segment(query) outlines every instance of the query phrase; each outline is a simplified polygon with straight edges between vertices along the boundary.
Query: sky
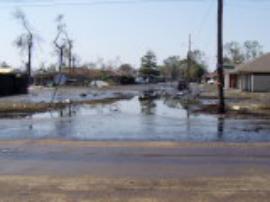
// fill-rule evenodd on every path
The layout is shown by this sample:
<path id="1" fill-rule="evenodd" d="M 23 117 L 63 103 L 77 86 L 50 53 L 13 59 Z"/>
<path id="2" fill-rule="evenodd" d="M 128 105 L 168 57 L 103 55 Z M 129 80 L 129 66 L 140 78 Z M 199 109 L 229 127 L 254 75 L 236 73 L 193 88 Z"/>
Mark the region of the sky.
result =
<path id="1" fill-rule="evenodd" d="M 216 61 L 216 24 L 217 0 L 94 0 L 0 0 L 0 22 L 1 26 L 0 51 L 0 61 L 4 61 L 15 67 L 20 67 L 26 59 L 25 55 L 20 54 L 14 45 L 14 40 L 23 30 L 20 24 L 14 19 L 13 14 L 18 8 L 24 11 L 32 27 L 41 38 L 35 50 L 33 61 L 35 70 L 43 63 L 47 65 L 57 62 L 52 43 L 56 33 L 55 17 L 63 13 L 69 35 L 74 41 L 74 51 L 80 58 L 81 63 L 102 61 L 106 64 L 117 65 L 124 63 L 129 63 L 138 68 L 140 64 L 140 58 L 149 50 L 155 51 L 160 65 L 168 56 L 177 55 L 182 58 L 186 57 L 188 46 L 188 35 L 192 34 L 192 48 L 201 50 L 205 52 L 208 65 L 210 70 L 214 70 Z M 233 41 L 258 40 L 263 46 L 264 52 L 270 51 L 269 31 L 270 27 L 270 1 L 264 0 L 225 0 L 224 15 L 224 42 Z"/>

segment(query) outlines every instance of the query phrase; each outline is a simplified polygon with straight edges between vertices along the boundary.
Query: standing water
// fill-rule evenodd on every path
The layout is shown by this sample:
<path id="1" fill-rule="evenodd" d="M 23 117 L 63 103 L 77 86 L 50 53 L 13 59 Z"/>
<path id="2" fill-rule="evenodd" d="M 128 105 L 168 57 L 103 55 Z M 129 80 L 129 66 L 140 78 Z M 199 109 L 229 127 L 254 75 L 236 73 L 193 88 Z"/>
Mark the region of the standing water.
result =
<path id="1" fill-rule="evenodd" d="M 132 99 L 119 101 L 112 104 L 86 105 L 82 105 L 72 106 L 62 110 L 52 112 L 40 113 L 30 116 L 18 118 L 2 118 L 0 122 L 0 139 L 28 139 L 57 138 L 81 140 L 136 140 L 141 141 L 145 140 L 160 141 L 184 141 L 207 142 L 215 141 L 230 142 L 261 142 L 270 141 L 270 121 L 266 120 L 236 119 L 225 119 L 210 115 L 199 115 L 191 114 L 186 110 L 182 106 L 178 101 L 169 99 L 163 99 L 139 101 L 138 96 Z"/>

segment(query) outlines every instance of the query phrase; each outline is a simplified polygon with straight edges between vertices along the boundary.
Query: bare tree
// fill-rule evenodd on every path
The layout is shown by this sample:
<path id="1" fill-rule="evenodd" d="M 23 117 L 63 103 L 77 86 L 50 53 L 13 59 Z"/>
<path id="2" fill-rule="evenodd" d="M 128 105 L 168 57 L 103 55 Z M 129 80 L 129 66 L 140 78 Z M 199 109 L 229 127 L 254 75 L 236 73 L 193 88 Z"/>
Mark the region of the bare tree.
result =
<path id="1" fill-rule="evenodd" d="M 14 14 L 15 19 L 17 19 L 21 24 L 25 32 L 18 36 L 19 37 L 15 40 L 15 44 L 22 52 L 27 51 L 28 59 L 26 66 L 26 71 L 29 78 L 31 77 L 32 61 L 32 55 L 34 43 L 34 39 L 35 35 L 34 36 L 33 30 L 30 25 L 26 17 L 25 13 L 21 10 L 16 10 L 16 12 Z"/>
<path id="2" fill-rule="evenodd" d="M 64 62 L 64 53 L 66 46 L 66 36 L 65 31 L 66 25 L 63 21 L 64 16 L 62 15 L 58 15 L 56 19 L 57 27 L 57 34 L 53 42 L 57 52 L 59 55 L 59 70 L 61 73 Z"/>
<path id="3" fill-rule="evenodd" d="M 225 44 L 224 47 L 224 61 L 227 63 L 234 65 L 238 65 L 255 59 L 259 57 L 263 54 L 263 48 L 261 44 L 258 41 L 254 40 L 248 40 L 243 43 L 243 45 L 238 42 L 233 41 Z"/>
<path id="4" fill-rule="evenodd" d="M 262 46 L 258 41 L 254 40 L 247 40 L 249 41 L 245 41 L 243 46 L 244 46 L 245 53 L 245 57 L 246 61 L 254 60 L 255 59 L 259 57 L 263 54 L 263 48 Z"/>
<path id="5" fill-rule="evenodd" d="M 68 66 L 69 70 L 71 71 L 73 63 L 72 62 L 73 55 L 73 51 L 72 53 L 74 41 L 70 39 L 66 29 L 66 25 L 63 20 L 64 16 L 63 15 L 59 15 L 56 19 L 57 27 L 57 35 L 55 39 L 54 40 L 54 44 L 56 48 L 59 55 L 59 68 L 60 72 L 61 70 L 64 65 L 64 60 L 66 57 L 67 61 L 66 59 Z"/>
<path id="6" fill-rule="evenodd" d="M 225 44 L 224 47 L 224 51 L 225 61 L 233 64 L 234 65 L 242 64 L 245 60 L 245 56 L 243 52 L 242 47 L 240 43 L 235 41 L 231 41 L 231 42 Z"/>

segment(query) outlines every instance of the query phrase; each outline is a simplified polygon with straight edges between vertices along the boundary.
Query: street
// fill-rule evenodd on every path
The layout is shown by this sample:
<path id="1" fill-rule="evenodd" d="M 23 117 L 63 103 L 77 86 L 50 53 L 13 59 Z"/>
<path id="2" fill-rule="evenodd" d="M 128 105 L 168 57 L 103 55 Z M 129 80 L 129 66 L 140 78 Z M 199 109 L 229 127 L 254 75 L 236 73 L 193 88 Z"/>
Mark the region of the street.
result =
<path id="1" fill-rule="evenodd" d="M 2 187 L 0 191 L 1 199 L 28 201 L 82 201 L 217 201 L 268 201 L 270 194 L 270 148 L 270 144 L 266 143 L 244 144 L 204 143 L 143 142 L 90 142 L 47 140 L 14 141 L 0 142 L 0 183 Z"/>

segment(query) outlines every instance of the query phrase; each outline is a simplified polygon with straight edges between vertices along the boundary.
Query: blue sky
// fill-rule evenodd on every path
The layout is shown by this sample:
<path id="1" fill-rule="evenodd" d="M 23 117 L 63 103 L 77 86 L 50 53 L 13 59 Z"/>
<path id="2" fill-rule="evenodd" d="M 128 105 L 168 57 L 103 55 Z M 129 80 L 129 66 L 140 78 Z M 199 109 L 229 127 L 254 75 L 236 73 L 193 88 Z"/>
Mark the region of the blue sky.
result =
<path id="1" fill-rule="evenodd" d="M 24 58 L 14 46 L 13 42 L 16 37 L 22 30 L 17 21 L 13 19 L 12 14 L 17 8 L 21 8 L 26 14 L 32 26 L 39 34 L 43 39 L 39 44 L 34 57 L 34 64 L 37 68 L 42 61 L 48 64 L 57 62 L 57 58 L 53 53 L 52 41 L 56 33 L 56 27 L 54 20 L 58 14 L 64 14 L 70 36 L 75 40 L 75 51 L 80 57 L 82 63 L 87 62 L 97 62 L 99 58 L 103 58 L 105 63 L 110 64 L 130 63 L 139 68 L 140 58 L 148 49 L 153 50 L 156 54 L 160 63 L 167 57 L 171 55 L 179 55 L 185 57 L 188 45 L 188 34 L 192 34 L 193 48 L 200 49 L 206 53 L 206 57 L 211 69 L 215 69 L 216 41 L 216 0 L 200 0 L 164 1 L 160 2 L 156 1 L 149 2 L 141 1 L 124 1 L 135 3 L 109 4 L 100 4 L 92 5 L 86 4 L 72 5 L 68 5 L 48 3 L 54 1 L 46 0 L 39 2 L 48 2 L 44 4 L 34 3 L 39 1 L 32 1 L 28 0 L 20 1 L 0 1 L 0 23 L 4 29 L 1 29 L 0 47 L 0 61 L 6 61 L 10 64 L 17 67 L 22 65 Z M 259 0 L 225 0 L 225 13 L 224 42 L 234 40 L 241 42 L 248 40 L 257 40 L 263 45 L 265 53 L 270 50 L 269 30 L 270 22 L 270 2 Z M 102 2 L 97 0 L 60 0 L 57 2 Z"/>

